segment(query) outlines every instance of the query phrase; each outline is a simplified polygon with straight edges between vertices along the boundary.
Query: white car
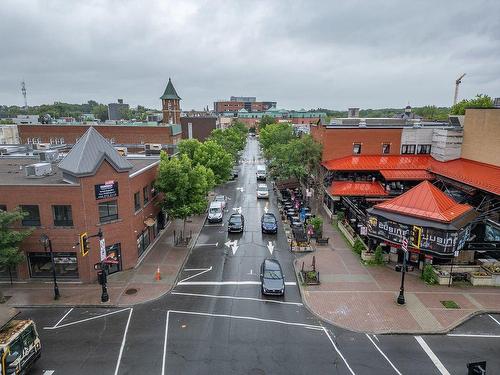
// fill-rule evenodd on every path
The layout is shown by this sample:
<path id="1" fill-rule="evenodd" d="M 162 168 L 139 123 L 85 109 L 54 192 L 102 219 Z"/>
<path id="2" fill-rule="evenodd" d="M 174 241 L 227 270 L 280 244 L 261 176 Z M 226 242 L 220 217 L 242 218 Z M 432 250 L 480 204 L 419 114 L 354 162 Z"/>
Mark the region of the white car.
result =
<path id="1" fill-rule="evenodd" d="M 227 201 L 227 197 L 224 195 L 218 195 L 214 197 L 214 202 L 220 202 L 222 206 L 222 209 L 225 209 Z"/>
<path id="2" fill-rule="evenodd" d="M 258 184 L 257 187 L 257 198 L 269 198 L 269 190 L 266 184 Z"/>

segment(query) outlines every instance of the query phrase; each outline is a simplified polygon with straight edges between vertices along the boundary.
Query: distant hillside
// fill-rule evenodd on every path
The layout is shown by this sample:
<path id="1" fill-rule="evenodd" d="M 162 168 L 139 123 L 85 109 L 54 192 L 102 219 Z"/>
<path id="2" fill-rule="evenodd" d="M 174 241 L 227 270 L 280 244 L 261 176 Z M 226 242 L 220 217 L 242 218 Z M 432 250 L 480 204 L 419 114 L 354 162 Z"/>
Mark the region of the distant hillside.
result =
<path id="1" fill-rule="evenodd" d="M 427 120 L 447 120 L 448 116 L 450 112 L 450 108 L 446 107 L 426 106 L 421 107 L 412 107 L 412 112 L 422 117 Z M 400 108 L 383 108 L 381 109 L 360 109 L 360 117 L 378 118 L 389 117 L 391 118 L 404 112 L 404 109 Z M 313 111 L 319 111 L 326 112 L 328 117 L 347 117 L 347 111 L 341 111 L 319 108 Z"/>

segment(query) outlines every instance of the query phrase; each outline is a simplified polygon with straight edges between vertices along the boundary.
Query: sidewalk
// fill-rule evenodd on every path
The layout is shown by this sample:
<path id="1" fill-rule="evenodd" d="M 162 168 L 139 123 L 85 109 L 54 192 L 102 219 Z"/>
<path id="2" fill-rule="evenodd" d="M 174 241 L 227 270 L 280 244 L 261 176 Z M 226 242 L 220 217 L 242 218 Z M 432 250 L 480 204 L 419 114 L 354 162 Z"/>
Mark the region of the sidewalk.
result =
<path id="1" fill-rule="evenodd" d="M 90 284 L 67 284 L 59 282 L 60 299 L 56 301 L 53 298 L 53 285 L 52 281 L 38 282 L 16 283 L 12 286 L 8 284 L 1 284 L 5 296 L 10 296 L 7 305 L 12 307 L 37 306 L 127 306 L 152 300 L 162 296 L 173 287 L 178 274 L 205 221 L 205 215 L 192 217 L 192 222 L 186 224 L 187 231 L 192 230 L 193 236 L 189 247 L 174 247 L 173 231 L 178 230 L 176 221 L 169 224 L 149 251 L 142 263 L 136 268 L 119 272 L 108 276 L 107 290 L 110 298 L 109 302 L 102 303 L 100 299 L 101 295 L 101 287 L 98 283 Z M 156 281 L 154 275 L 160 266 L 161 280 Z"/>
<path id="2" fill-rule="evenodd" d="M 396 303 L 401 281 L 401 274 L 388 266 L 363 266 L 358 255 L 354 253 L 337 230 L 325 219 L 324 236 L 330 238 L 328 246 L 319 246 L 316 251 L 296 260 L 295 267 L 297 273 L 305 261 L 305 267 L 311 267 L 313 254 L 316 259 L 316 268 L 320 273 L 320 286 L 300 286 L 303 300 L 310 310 L 323 319 L 335 325 L 359 332 L 378 333 L 412 333 L 416 334 L 445 332 L 453 328 L 474 314 L 481 312 L 500 311 L 500 288 L 491 287 L 443 286 L 428 286 L 420 278 L 420 269 L 407 273 L 405 279 L 405 294 L 406 304 L 401 306 Z M 461 309 L 447 309 L 440 302 L 450 299 L 459 305 Z"/>

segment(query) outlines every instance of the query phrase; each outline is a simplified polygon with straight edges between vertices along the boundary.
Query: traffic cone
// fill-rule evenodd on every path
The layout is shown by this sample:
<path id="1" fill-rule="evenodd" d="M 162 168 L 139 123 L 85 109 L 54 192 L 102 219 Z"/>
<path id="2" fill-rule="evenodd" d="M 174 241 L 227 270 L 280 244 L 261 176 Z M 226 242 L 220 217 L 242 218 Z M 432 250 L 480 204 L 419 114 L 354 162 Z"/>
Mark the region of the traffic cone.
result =
<path id="1" fill-rule="evenodd" d="M 158 267 L 156 272 L 155 275 L 155 280 L 157 281 L 161 280 L 160 268 Z"/>

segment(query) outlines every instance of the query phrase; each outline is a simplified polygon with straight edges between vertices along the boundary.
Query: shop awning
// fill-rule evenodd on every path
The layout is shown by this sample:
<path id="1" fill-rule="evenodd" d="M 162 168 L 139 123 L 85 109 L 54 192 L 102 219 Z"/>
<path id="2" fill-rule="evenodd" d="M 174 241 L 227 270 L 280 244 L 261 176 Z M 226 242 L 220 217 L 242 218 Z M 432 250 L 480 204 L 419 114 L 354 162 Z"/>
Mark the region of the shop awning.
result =
<path id="1" fill-rule="evenodd" d="M 473 209 L 469 204 L 460 204 L 456 202 L 428 181 L 423 182 L 399 196 L 374 206 L 375 209 L 391 212 L 403 215 L 421 218 L 428 220 L 449 223 Z"/>
<path id="2" fill-rule="evenodd" d="M 150 217 L 151 218 L 147 218 L 144 222 L 145 225 L 149 227 L 155 226 L 153 225 L 157 222 L 156 221 L 155 219 Z"/>
<path id="3" fill-rule="evenodd" d="M 329 191 L 332 196 L 386 196 L 388 195 L 383 186 L 378 182 L 370 182 L 360 181 L 356 182 L 350 181 L 334 181 L 330 187 Z"/>
<path id="4" fill-rule="evenodd" d="M 323 166 L 329 170 L 340 171 L 375 171 L 392 169 L 401 170 L 416 170 L 414 169 L 424 170 L 428 169 L 433 159 L 430 155 L 388 155 L 386 156 L 364 155 L 362 156 L 349 156 L 337 159 L 329 160 L 322 163 Z"/>
<path id="5" fill-rule="evenodd" d="M 425 170 L 418 169 L 414 170 L 404 169 L 406 170 L 381 170 L 380 172 L 386 181 L 395 181 L 412 180 L 416 181 L 429 180 L 435 179 L 433 175 Z"/>

